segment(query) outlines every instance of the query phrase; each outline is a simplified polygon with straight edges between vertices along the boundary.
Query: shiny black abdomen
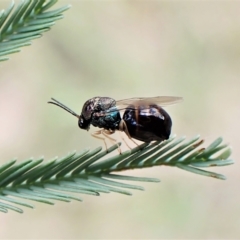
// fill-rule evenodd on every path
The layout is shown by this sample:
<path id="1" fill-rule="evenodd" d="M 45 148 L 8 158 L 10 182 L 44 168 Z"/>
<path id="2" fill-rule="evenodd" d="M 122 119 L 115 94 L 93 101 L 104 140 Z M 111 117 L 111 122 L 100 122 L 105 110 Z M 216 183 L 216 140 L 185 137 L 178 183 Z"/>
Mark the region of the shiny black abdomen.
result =
<path id="1" fill-rule="evenodd" d="M 134 106 L 130 106 L 124 111 L 123 119 L 127 125 L 128 131 L 131 137 L 141 141 L 147 142 L 156 141 L 161 141 L 165 140 L 169 138 L 171 132 L 172 122 L 170 117 L 166 111 L 159 106 L 155 105 L 151 105 L 150 108 L 146 109 L 139 107 L 137 110 L 132 107 Z"/>

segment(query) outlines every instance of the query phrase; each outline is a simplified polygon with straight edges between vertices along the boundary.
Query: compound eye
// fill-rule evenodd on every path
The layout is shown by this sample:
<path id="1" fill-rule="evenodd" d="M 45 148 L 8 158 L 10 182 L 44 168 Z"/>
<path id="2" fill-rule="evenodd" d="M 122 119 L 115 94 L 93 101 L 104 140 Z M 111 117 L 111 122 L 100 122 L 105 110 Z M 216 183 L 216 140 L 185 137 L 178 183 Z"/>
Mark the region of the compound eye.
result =
<path id="1" fill-rule="evenodd" d="M 82 111 L 82 116 L 84 119 L 85 122 L 87 118 L 87 120 L 90 119 L 94 109 L 93 106 L 93 104 L 87 102 L 86 104 L 85 102 L 85 104 Z"/>

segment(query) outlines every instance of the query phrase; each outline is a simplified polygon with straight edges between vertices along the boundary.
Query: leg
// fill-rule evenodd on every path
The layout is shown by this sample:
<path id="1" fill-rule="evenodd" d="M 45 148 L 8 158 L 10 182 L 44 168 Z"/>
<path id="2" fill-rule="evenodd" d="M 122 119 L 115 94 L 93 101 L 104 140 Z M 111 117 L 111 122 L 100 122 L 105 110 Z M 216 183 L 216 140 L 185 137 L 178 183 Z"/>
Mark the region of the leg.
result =
<path id="1" fill-rule="evenodd" d="M 100 130 L 99 130 L 91 134 L 94 137 L 103 141 L 104 141 L 104 146 L 105 144 L 106 151 L 108 151 L 107 144 L 106 145 L 106 140 L 105 140 L 106 138 L 110 140 L 113 144 L 117 143 L 116 139 L 112 138 L 109 136 L 107 135 L 110 135 L 114 133 L 114 131 L 106 130 L 107 129 L 102 129 Z M 121 150 L 119 144 L 117 144 L 118 146 L 118 150 L 121 155 Z M 97 135 L 101 135 L 101 134 L 105 137 L 101 137 Z"/>
<path id="2" fill-rule="evenodd" d="M 103 141 L 106 149 L 107 151 L 107 145 L 104 137 L 97 136 L 101 134 L 102 134 L 102 130 L 99 130 L 91 134 L 92 136 Z"/>
<path id="3" fill-rule="evenodd" d="M 125 133 L 132 142 L 138 146 L 139 146 L 139 144 L 133 140 L 128 131 L 127 125 L 126 124 L 124 120 L 121 120 L 120 124 L 119 125 L 119 130 L 125 132 Z M 124 142 L 126 143 L 125 139 Z M 128 145 L 127 143 L 126 145 Z"/>
<path id="4" fill-rule="evenodd" d="M 117 140 L 109 136 L 110 135 L 114 133 L 114 131 L 103 129 L 102 132 L 102 134 L 114 144 L 117 144 L 118 145 L 118 150 L 121 155 L 121 149 L 118 143 L 117 142 Z"/>
<path id="5" fill-rule="evenodd" d="M 131 150 L 132 149 L 129 145 L 125 139 L 122 135 L 120 131 L 118 131 L 121 138 L 129 149 Z"/>

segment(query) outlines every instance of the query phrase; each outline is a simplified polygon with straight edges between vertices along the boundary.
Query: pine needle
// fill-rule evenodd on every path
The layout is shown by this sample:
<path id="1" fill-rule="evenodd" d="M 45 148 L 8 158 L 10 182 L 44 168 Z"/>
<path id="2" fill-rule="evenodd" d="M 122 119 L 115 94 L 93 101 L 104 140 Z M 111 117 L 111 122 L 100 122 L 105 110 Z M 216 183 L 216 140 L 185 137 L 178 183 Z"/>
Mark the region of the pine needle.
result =
<path id="1" fill-rule="evenodd" d="M 14 53 L 19 52 L 22 47 L 31 45 L 32 40 L 36 39 L 41 37 L 43 32 L 50 30 L 57 20 L 62 19 L 63 17 L 62 13 L 71 7 L 69 5 L 53 10 L 49 10 L 53 5 L 57 3 L 57 0 L 25 0 L 21 1 L 16 7 L 14 1 L 13 1 L 7 9 L 0 12 L 0 61 L 8 60 L 8 55 Z"/>
<path id="2" fill-rule="evenodd" d="M 30 200 L 53 205 L 55 201 L 60 201 L 69 202 L 72 200 L 82 201 L 82 199 L 75 194 L 88 194 L 96 196 L 102 193 L 107 193 L 114 192 L 129 195 L 133 194 L 127 189 L 140 190 L 144 190 L 141 186 L 125 183 L 130 181 L 147 182 L 159 182 L 160 180 L 155 178 L 151 178 L 121 175 L 115 173 L 121 171 L 165 165 L 166 166 L 176 167 L 193 173 L 224 180 L 227 178 L 223 175 L 201 169 L 215 166 L 225 166 L 235 163 L 230 158 L 232 148 L 222 143 L 222 138 L 217 139 L 205 149 L 198 147 L 204 143 L 198 136 L 186 142 L 184 137 L 177 139 L 175 136 L 164 142 L 155 142 L 151 144 L 143 144 L 131 150 L 124 152 L 120 155 L 116 150 L 118 146 L 117 144 L 110 147 L 108 152 L 99 147 L 92 150 L 83 150 L 79 153 L 74 152 L 60 159 L 56 158 L 46 162 L 42 158 L 37 160 L 29 159 L 17 164 L 16 159 L 0 166 L 0 211 L 4 213 L 11 210 L 21 213 L 24 211 L 18 205 L 33 208 L 27 201 Z M 108 158 L 109 153 L 115 150 L 116 154 Z"/>

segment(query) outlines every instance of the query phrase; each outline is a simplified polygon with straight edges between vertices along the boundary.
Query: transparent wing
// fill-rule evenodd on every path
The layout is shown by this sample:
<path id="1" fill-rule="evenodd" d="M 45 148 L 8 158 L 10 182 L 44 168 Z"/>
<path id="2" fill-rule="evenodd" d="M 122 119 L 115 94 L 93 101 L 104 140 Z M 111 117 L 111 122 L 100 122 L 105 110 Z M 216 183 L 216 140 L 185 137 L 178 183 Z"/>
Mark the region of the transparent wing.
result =
<path id="1" fill-rule="evenodd" d="M 168 96 L 156 96 L 158 97 L 134 98 L 127 99 L 116 101 L 116 103 L 117 109 L 122 110 L 122 109 L 126 109 L 129 105 L 133 105 L 136 109 L 140 106 L 144 108 L 144 107 L 148 108 L 150 104 L 151 105 L 154 104 L 163 107 L 170 105 L 175 104 L 184 100 L 183 99 L 182 97 Z"/>

